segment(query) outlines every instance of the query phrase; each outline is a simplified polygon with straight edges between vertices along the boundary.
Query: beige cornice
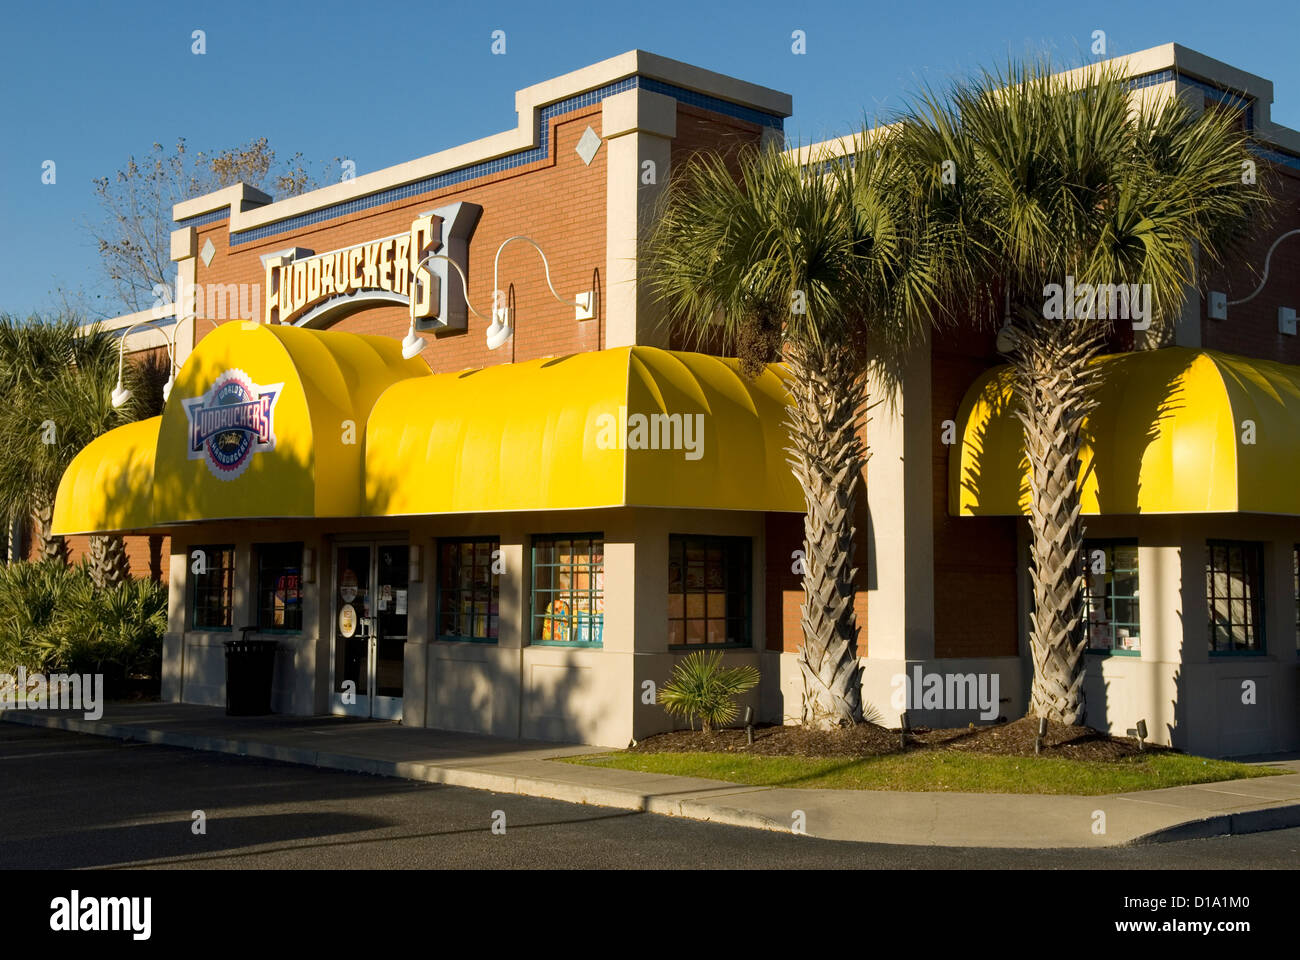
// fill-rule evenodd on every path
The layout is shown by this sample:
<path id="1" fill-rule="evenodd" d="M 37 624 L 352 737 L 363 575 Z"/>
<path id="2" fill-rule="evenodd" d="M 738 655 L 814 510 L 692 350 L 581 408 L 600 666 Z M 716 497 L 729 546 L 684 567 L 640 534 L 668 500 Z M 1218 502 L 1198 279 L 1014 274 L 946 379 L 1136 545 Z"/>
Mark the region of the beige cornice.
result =
<path id="1" fill-rule="evenodd" d="M 517 128 L 273 203 L 250 203 L 250 194 L 265 195 L 241 184 L 174 206 L 174 216 L 178 221 L 231 205 L 230 232 L 238 232 L 335 205 L 426 178 L 536 147 L 539 111 L 546 106 L 632 76 L 641 75 L 764 112 L 787 118 L 793 110 L 790 95 L 637 49 L 516 92 Z"/>

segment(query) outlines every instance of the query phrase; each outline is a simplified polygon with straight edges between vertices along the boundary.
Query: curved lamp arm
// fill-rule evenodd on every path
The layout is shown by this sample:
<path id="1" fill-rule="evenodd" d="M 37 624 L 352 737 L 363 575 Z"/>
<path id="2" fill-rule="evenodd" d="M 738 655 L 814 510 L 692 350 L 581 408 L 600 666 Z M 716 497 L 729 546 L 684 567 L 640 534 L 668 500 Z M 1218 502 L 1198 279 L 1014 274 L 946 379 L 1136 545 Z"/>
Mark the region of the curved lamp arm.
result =
<path id="1" fill-rule="evenodd" d="M 456 261 L 445 255 L 439 254 L 428 254 L 416 264 L 415 271 L 419 271 L 428 261 L 437 259 L 444 260 L 455 269 L 461 281 L 463 295 L 468 309 L 472 314 L 480 319 L 487 321 L 489 319 L 481 315 L 472 306 L 469 301 L 466 277 L 461 267 Z M 414 309 L 412 300 L 412 313 Z"/>
<path id="2" fill-rule="evenodd" d="M 170 363 L 169 377 L 163 387 L 163 401 L 166 402 L 174 385 L 178 371 L 176 361 L 176 337 L 184 320 L 178 320 L 173 326 L 171 332 L 167 335 L 169 359 Z M 214 319 L 205 316 L 201 318 L 196 313 L 190 317 L 194 324 L 194 331 L 197 332 L 197 323 L 199 319 L 207 319 L 218 330 L 220 325 Z"/>
<path id="3" fill-rule="evenodd" d="M 499 262 L 501 254 L 508 244 L 517 240 L 525 241 L 536 250 L 543 261 L 546 283 L 553 297 L 560 303 L 582 310 L 591 311 L 590 315 L 594 315 L 595 307 L 593 300 L 595 295 L 594 291 L 587 294 L 587 301 L 569 301 L 558 294 L 552 282 L 549 270 L 549 262 L 543 250 L 535 240 L 525 235 L 514 235 L 504 240 L 498 248 L 494 261 L 493 296 L 493 320 L 487 334 L 488 349 L 495 349 L 503 344 L 512 334 L 509 304 L 502 302 L 502 292 L 499 286 Z"/>
<path id="4" fill-rule="evenodd" d="M 157 322 L 157 318 L 150 318 L 149 320 L 139 321 L 128 326 L 121 335 L 119 343 L 119 365 L 117 381 L 115 386 L 111 393 L 111 403 L 114 408 L 121 408 L 130 400 L 132 393 L 123 383 L 125 345 L 130 333 L 137 328 Z"/>
<path id="5" fill-rule="evenodd" d="M 476 317 L 484 320 L 488 319 L 477 312 L 469 302 L 467 279 L 460 265 L 446 255 L 431 253 L 421 258 L 415 265 L 412 271 L 412 284 L 420 282 L 416 275 L 430 260 L 444 260 L 454 268 L 460 279 L 466 307 Z M 408 332 L 402 343 L 402 354 L 405 359 L 410 359 L 422 352 L 428 342 L 416 333 L 415 300 L 413 289 L 412 295 L 408 297 L 410 320 Z"/>
<path id="6" fill-rule="evenodd" d="M 1243 304 L 1251 300 L 1259 294 L 1267 283 L 1271 258 L 1278 245 L 1284 240 L 1291 236 L 1300 235 L 1300 229 L 1295 229 L 1283 234 L 1278 237 L 1267 252 L 1264 265 L 1263 276 L 1257 288 L 1249 295 L 1242 299 L 1226 302 L 1227 307 Z"/>
<path id="7" fill-rule="evenodd" d="M 577 308 L 582 308 L 588 306 L 578 301 L 569 301 L 560 296 L 554 287 L 550 277 L 548 260 L 541 248 L 533 239 L 524 235 L 515 235 L 505 239 L 499 247 L 494 260 L 494 302 L 499 289 L 498 281 L 499 259 L 502 252 L 509 243 L 516 240 L 521 240 L 526 242 L 536 249 L 543 261 L 546 282 L 554 298 L 563 304 Z"/>

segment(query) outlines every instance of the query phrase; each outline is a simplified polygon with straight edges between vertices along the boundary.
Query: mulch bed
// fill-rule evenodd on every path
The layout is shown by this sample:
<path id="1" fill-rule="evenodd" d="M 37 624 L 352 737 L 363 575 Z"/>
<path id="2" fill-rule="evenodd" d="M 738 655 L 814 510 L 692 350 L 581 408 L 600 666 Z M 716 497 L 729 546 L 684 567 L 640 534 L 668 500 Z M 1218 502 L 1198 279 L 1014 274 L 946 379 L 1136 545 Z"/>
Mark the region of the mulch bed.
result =
<path id="1" fill-rule="evenodd" d="M 712 752 L 816 758 L 870 757 L 901 753 L 899 731 L 865 723 L 851 727 L 822 731 L 782 725 L 755 726 L 753 745 L 747 743 L 744 729 L 724 729 L 705 734 L 700 731 L 681 730 L 648 737 L 629 749 L 635 753 Z M 907 733 L 907 751 L 956 751 L 1033 757 L 1037 718 L 1023 718 L 1009 723 L 945 729 L 915 728 Z M 1073 726 L 1050 722 L 1041 751 L 1042 756 L 1095 761 L 1119 761 L 1140 753 L 1135 738 L 1115 737 L 1084 726 Z M 1163 751 L 1170 749 L 1146 743 L 1146 752 Z"/>

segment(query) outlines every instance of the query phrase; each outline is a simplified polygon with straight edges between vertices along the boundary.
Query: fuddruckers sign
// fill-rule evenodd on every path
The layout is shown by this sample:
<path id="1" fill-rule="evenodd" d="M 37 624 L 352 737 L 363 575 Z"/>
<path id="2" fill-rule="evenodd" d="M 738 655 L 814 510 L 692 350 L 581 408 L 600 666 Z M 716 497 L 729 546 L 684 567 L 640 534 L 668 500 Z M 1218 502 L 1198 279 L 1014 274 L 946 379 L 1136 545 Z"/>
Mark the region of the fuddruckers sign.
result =
<path id="1" fill-rule="evenodd" d="M 407 233 L 385 237 L 323 254 L 297 248 L 263 257 L 265 272 L 265 322 L 325 326 L 343 313 L 382 301 L 414 305 L 414 317 L 441 328 L 462 330 L 465 324 L 464 300 L 459 277 L 448 277 L 448 261 L 436 258 L 416 268 L 428 254 L 441 254 L 467 271 L 467 245 L 481 209 L 475 204 L 459 203 L 417 216 Z"/>

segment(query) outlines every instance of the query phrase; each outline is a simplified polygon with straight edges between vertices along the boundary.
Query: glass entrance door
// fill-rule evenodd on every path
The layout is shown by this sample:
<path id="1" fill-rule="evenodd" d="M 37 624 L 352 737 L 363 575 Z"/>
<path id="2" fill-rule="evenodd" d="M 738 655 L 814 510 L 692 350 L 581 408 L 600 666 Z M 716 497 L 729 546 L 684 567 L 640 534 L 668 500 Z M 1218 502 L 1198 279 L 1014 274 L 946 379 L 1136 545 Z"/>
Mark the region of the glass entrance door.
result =
<path id="1" fill-rule="evenodd" d="M 332 713 L 400 721 L 402 712 L 405 640 L 407 636 L 408 550 L 406 544 L 352 543 L 335 546 L 333 605 Z"/>

